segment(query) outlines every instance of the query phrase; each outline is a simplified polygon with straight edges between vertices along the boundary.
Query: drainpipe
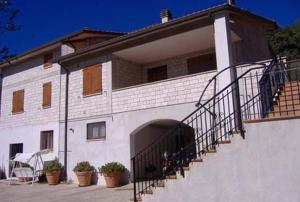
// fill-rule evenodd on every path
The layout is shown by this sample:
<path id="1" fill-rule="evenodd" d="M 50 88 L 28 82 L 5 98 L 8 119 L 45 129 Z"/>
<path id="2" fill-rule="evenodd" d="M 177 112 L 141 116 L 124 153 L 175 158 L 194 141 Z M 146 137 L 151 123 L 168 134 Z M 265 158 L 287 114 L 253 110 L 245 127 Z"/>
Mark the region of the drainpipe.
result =
<path id="1" fill-rule="evenodd" d="M 1 116 L 2 103 L 1 105 L 2 102 L 2 82 L 3 76 L 2 69 L 0 69 L 0 118 Z"/>
<path id="2" fill-rule="evenodd" d="M 69 94 L 68 96 L 69 90 L 69 77 L 70 71 L 61 64 L 60 64 L 63 69 L 65 70 L 66 74 L 66 80 L 65 97 L 65 118 L 64 135 L 64 173 L 65 181 L 67 181 L 67 161 L 68 141 L 68 100 Z"/>

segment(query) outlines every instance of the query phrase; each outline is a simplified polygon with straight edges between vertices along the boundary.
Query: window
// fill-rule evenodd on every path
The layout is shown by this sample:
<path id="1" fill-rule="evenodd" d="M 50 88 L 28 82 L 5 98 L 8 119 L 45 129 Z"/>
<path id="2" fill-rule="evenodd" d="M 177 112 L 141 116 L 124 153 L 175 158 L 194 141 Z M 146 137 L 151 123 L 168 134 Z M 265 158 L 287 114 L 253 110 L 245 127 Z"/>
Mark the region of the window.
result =
<path id="1" fill-rule="evenodd" d="M 202 72 L 209 71 L 216 69 L 216 58 L 214 53 L 210 53 L 212 54 L 207 54 L 203 55 L 188 59 L 187 63 L 188 65 L 188 74 L 193 74 Z"/>
<path id="2" fill-rule="evenodd" d="M 53 53 L 49 53 L 49 54 L 44 55 L 44 64 L 43 65 L 45 69 L 52 67 L 53 59 Z"/>
<path id="3" fill-rule="evenodd" d="M 19 113 L 24 112 L 24 90 L 21 90 L 13 92 L 12 107 L 12 113 Z"/>
<path id="4" fill-rule="evenodd" d="M 43 150 L 48 149 L 53 150 L 53 131 L 43 131 L 41 132 L 40 141 L 40 150 Z"/>
<path id="5" fill-rule="evenodd" d="M 149 69 L 148 68 L 147 74 L 148 78 L 148 82 L 160 81 L 161 80 L 167 79 L 167 65 L 163 65 L 165 66 L 156 67 Z"/>
<path id="6" fill-rule="evenodd" d="M 89 95 L 97 93 L 100 93 L 102 90 L 102 69 L 100 64 L 97 64 L 92 66 L 84 68 L 83 71 L 83 95 Z"/>
<path id="7" fill-rule="evenodd" d="M 43 108 L 47 108 L 51 107 L 51 99 L 52 83 L 50 82 L 43 84 L 43 102 L 42 104 Z"/>
<path id="8" fill-rule="evenodd" d="M 104 122 L 98 122 L 96 123 L 91 123 L 87 124 L 87 139 L 100 139 L 104 140 L 106 137 L 106 123 Z"/>

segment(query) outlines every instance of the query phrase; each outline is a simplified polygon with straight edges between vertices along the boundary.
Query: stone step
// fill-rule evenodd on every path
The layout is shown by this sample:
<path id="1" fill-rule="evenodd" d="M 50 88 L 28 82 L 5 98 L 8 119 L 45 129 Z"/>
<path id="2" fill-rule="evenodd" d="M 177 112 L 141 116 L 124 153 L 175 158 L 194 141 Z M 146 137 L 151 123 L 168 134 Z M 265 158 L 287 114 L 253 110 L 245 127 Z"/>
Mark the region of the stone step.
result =
<path id="1" fill-rule="evenodd" d="M 148 194 L 151 195 L 153 194 L 153 191 L 151 190 L 148 190 L 144 191 L 144 194 Z"/>
<path id="2" fill-rule="evenodd" d="M 219 140 L 218 139 L 217 144 L 230 144 L 231 142 L 231 140 Z"/>
<path id="3" fill-rule="evenodd" d="M 274 106 L 280 106 L 278 105 L 282 106 L 287 105 L 300 104 L 300 100 L 298 99 L 285 99 L 285 97 L 281 97 L 281 99 L 274 102 Z"/>
<path id="4" fill-rule="evenodd" d="M 218 152 L 215 150 L 217 149 L 207 149 L 209 150 L 204 150 L 204 153 L 209 154 Z"/>
<path id="5" fill-rule="evenodd" d="M 282 111 L 280 112 L 271 112 L 268 114 L 268 118 L 280 118 L 291 117 L 300 116 L 300 111 L 293 111 L 295 112 L 289 111 Z"/>
<path id="6" fill-rule="evenodd" d="M 203 162 L 203 159 L 192 159 L 192 163 L 199 163 Z"/>
<path id="7" fill-rule="evenodd" d="M 277 112 L 284 111 L 288 112 L 296 110 L 296 111 L 299 110 L 300 110 L 300 104 L 295 104 L 293 105 L 276 105 L 273 107 L 273 111 L 271 112 Z"/>
<path id="8" fill-rule="evenodd" d="M 163 182 L 156 182 L 156 184 L 155 182 L 153 186 L 155 187 L 164 188 L 165 187 L 165 183 Z"/>
<path id="9" fill-rule="evenodd" d="M 138 195 L 137 200 L 139 202 L 143 201 L 141 200 L 143 199 L 139 196 Z M 132 198 L 131 197 L 130 202 L 134 202 L 134 198 Z"/>
<path id="10" fill-rule="evenodd" d="M 170 180 L 174 179 L 177 179 L 177 175 L 169 175 L 165 176 L 165 179 L 172 179 Z"/>

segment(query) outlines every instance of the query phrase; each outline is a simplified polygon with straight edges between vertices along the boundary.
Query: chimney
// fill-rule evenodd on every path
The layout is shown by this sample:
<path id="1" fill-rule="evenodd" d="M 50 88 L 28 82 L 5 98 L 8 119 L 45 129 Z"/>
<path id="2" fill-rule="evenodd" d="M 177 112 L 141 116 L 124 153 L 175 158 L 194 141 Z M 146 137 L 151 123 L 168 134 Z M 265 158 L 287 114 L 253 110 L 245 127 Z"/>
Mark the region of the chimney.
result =
<path id="1" fill-rule="evenodd" d="M 228 0 L 228 4 L 231 5 L 235 5 L 235 0 Z"/>
<path id="2" fill-rule="evenodd" d="M 172 15 L 170 11 L 171 10 L 165 9 L 160 12 L 161 22 L 164 23 L 168 22 L 168 21 L 172 20 Z"/>

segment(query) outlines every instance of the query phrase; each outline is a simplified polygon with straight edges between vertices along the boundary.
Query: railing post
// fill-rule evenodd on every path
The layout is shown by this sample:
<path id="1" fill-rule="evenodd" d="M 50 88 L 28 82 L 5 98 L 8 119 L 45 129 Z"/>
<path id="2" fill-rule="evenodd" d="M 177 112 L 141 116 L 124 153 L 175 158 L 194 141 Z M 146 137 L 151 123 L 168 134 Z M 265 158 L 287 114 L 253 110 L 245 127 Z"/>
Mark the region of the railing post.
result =
<path id="1" fill-rule="evenodd" d="M 136 184 L 136 180 L 135 165 L 136 167 L 135 157 L 132 158 L 133 168 L 133 176 L 134 190 L 134 202 L 138 202 L 137 199 L 137 195 Z"/>
<path id="2" fill-rule="evenodd" d="M 245 139 L 245 132 L 243 128 L 243 123 L 241 109 L 240 95 L 239 88 L 239 80 L 235 80 L 237 81 L 235 82 L 232 91 L 233 89 L 233 102 L 234 112 L 235 128 L 237 125 L 237 128 L 240 132 L 243 139 Z M 234 81 L 237 77 L 237 72 L 236 67 L 233 67 L 231 71 L 232 77 L 233 75 Z"/>

